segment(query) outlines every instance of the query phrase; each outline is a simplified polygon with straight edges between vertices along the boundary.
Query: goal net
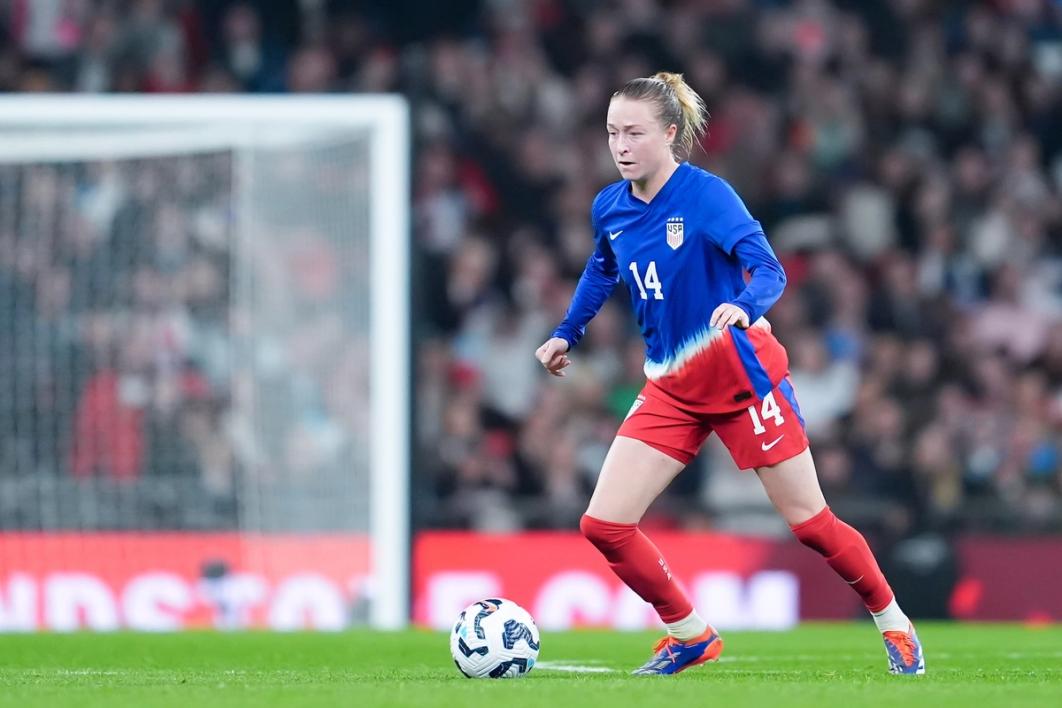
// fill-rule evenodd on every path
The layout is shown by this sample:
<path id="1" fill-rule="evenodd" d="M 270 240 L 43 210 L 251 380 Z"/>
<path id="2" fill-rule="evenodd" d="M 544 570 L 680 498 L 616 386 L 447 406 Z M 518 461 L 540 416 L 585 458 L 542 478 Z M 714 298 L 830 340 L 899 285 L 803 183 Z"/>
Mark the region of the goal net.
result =
<path id="1" fill-rule="evenodd" d="M 197 626 L 337 629 L 364 622 L 383 628 L 401 627 L 408 618 L 409 333 L 408 278 L 408 117 L 402 98 L 346 97 L 14 97 L 0 100 L 0 631 L 91 629 L 174 629 Z"/>

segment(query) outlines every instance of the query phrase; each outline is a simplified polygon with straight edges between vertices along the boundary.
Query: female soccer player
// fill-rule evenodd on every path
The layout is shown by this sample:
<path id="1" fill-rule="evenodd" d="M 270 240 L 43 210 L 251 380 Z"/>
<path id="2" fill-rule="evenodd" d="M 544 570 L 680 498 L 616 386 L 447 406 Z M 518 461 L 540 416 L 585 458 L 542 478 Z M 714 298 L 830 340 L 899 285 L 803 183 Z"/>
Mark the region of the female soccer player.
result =
<path id="1" fill-rule="evenodd" d="M 705 103 L 678 74 L 662 73 L 632 80 L 612 96 L 607 117 L 608 144 L 622 179 L 604 188 L 593 201 L 591 219 L 596 248 L 586 264 L 565 319 L 535 355 L 550 374 L 564 377 L 570 352 L 622 276 L 626 283 L 646 346 L 646 384 L 616 434 L 580 527 L 623 581 L 656 609 L 668 630 L 637 674 L 670 674 L 719 657 L 723 645 L 718 633 L 699 615 L 675 580 L 659 550 L 637 527 L 647 507 L 693 458 L 711 431 L 718 434 L 740 469 L 754 468 L 771 501 L 800 542 L 821 554 L 832 569 L 861 596 L 884 640 L 892 673 L 924 674 L 923 652 L 914 628 L 898 604 L 862 534 L 833 515 L 822 494 L 788 369 L 788 357 L 763 316 L 781 295 L 787 279 L 760 226 L 726 181 L 683 160 L 706 127 Z"/>

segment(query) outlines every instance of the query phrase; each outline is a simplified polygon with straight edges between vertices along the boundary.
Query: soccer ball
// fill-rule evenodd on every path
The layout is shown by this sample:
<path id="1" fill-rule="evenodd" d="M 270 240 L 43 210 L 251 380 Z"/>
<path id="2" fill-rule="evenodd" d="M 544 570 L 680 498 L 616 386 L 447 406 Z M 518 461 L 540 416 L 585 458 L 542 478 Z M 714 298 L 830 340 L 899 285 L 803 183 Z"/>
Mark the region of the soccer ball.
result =
<path id="1" fill-rule="evenodd" d="M 538 630 L 531 615 L 515 602 L 506 599 L 490 598 L 472 604 L 461 612 L 450 634 L 451 654 L 458 669 L 468 678 L 512 678 L 524 676 L 534 667 L 539 653 L 540 639 Z"/>

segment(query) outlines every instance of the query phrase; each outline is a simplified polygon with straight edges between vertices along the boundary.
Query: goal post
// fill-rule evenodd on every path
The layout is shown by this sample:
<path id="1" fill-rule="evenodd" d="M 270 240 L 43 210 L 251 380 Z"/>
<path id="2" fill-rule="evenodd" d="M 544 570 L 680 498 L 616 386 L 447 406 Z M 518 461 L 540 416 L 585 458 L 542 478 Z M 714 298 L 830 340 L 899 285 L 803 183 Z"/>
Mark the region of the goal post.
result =
<path id="1" fill-rule="evenodd" d="M 52 583 L 47 562 L 31 561 L 51 536 L 73 539 L 53 568 L 91 575 L 93 563 L 106 565 L 91 587 L 112 592 L 118 626 L 145 626 L 169 616 L 148 602 L 146 611 L 121 605 L 147 578 L 169 577 L 169 590 L 149 586 L 188 612 L 176 626 L 195 626 L 196 607 L 214 607 L 217 626 L 340 627 L 363 621 L 382 630 L 401 628 L 409 621 L 411 391 L 409 106 L 399 96 L 20 96 L 0 97 L 0 298 L 10 344 L 0 348 L 0 365 L 18 364 L 0 389 L 0 445 L 25 442 L 25 454 L 0 454 L 0 492 L 25 511 L 0 523 L 0 631 L 13 614 L 14 582 Z M 128 559 L 150 554 L 157 539 L 160 567 L 133 567 Z M 46 607 L 36 612 L 36 627 L 50 628 Z M 125 428 L 137 443 L 122 443 Z"/>

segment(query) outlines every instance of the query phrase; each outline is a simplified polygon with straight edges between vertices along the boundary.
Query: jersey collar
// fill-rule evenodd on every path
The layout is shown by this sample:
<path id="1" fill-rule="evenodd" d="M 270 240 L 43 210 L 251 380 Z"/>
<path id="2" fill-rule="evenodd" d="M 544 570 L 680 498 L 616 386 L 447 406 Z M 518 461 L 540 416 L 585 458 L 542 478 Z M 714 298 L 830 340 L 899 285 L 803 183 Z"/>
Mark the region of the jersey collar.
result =
<path id="1" fill-rule="evenodd" d="M 645 202 L 633 196 L 632 191 L 632 186 L 630 180 L 626 180 L 626 186 L 624 190 L 625 197 L 629 204 L 635 207 L 643 210 L 647 210 L 659 202 L 664 201 L 669 193 L 675 189 L 677 184 L 681 183 L 691 168 L 689 162 L 682 162 L 672 174 L 654 197 L 649 202 Z"/>

